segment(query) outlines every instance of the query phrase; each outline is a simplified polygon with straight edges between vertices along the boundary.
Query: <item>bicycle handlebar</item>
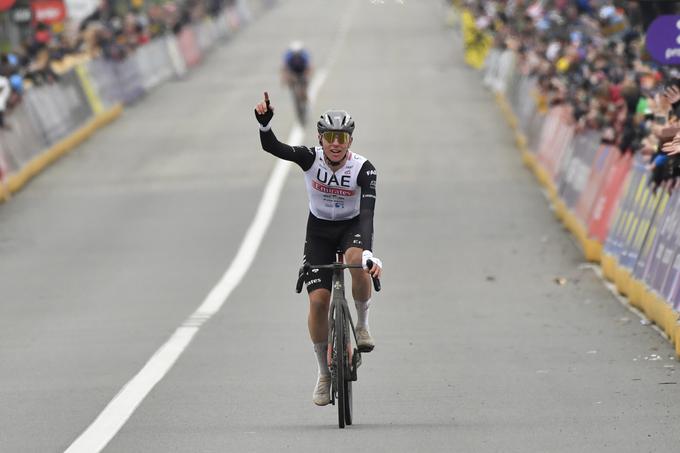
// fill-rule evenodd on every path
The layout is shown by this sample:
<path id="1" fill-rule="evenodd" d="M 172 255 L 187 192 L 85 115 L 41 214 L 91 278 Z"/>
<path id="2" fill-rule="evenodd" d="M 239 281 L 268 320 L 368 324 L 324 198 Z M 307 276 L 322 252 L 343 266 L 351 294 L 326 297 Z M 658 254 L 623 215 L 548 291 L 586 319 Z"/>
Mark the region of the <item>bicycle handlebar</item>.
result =
<path id="1" fill-rule="evenodd" d="M 314 269 L 342 269 L 363 268 L 362 264 L 351 264 L 337 263 L 322 265 L 312 265 L 306 262 L 299 270 L 298 279 L 296 285 L 296 293 L 301 293 L 304 281 L 304 277 L 309 270 Z M 371 276 L 374 288 L 376 292 L 380 292 L 381 288 L 380 280 L 378 278 Z M 369 269 L 373 267 L 373 262 L 369 259 L 367 262 Z"/>

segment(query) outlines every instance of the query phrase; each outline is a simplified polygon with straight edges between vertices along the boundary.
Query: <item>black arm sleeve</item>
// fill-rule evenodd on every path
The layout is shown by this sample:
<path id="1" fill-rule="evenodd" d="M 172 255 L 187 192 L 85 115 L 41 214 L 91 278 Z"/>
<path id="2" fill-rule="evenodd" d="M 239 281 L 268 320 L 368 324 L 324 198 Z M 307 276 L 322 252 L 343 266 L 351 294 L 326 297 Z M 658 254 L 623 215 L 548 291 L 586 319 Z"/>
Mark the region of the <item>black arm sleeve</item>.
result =
<path id="1" fill-rule="evenodd" d="M 316 154 L 313 150 L 304 146 L 293 146 L 279 142 L 271 129 L 264 131 L 260 131 L 260 138 L 263 150 L 279 158 L 294 162 L 299 165 L 304 172 L 313 166 Z"/>
<path id="2" fill-rule="evenodd" d="M 376 199 L 376 195 L 377 173 L 375 168 L 369 161 L 365 161 L 361 169 L 357 178 L 357 183 L 361 190 L 360 209 L 359 220 L 364 250 L 372 250 L 373 242 L 373 222 Z"/>

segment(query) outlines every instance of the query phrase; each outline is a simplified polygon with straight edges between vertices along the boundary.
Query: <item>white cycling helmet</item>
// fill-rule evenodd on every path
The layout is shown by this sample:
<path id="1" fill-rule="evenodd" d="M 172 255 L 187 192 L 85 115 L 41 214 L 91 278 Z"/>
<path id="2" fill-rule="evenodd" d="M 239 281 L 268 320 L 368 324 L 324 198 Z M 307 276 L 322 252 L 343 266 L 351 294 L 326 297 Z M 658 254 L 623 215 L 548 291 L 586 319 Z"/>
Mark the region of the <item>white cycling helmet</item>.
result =
<path id="1" fill-rule="evenodd" d="M 351 135 L 353 134 L 355 127 L 355 123 L 349 112 L 342 110 L 328 110 L 322 114 L 317 124 L 317 130 L 319 134 L 321 134 L 327 131 L 338 131 L 347 132 Z"/>
<path id="2" fill-rule="evenodd" d="M 302 41 L 296 40 L 291 42 L 289 46 L 289 50 L 293 52 L 299 52 L 303 50 L 304 49 L 304 45 Z"/>

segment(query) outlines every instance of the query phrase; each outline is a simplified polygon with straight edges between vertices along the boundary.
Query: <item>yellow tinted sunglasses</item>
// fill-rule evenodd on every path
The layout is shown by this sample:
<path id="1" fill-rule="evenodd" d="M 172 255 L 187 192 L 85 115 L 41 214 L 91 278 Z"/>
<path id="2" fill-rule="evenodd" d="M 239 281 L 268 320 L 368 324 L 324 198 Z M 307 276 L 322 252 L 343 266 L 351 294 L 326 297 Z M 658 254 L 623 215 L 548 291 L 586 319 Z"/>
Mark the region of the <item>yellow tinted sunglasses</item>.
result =
<path id="1" fill-rule="evenodd" d="M 344 144 L 349 142 L 350 138 L 350 134 L 346 132 L 338 131 L 327 131 L 322 134 L 325 141 L 332 144 L 336 139 L 339 144 Z"/>

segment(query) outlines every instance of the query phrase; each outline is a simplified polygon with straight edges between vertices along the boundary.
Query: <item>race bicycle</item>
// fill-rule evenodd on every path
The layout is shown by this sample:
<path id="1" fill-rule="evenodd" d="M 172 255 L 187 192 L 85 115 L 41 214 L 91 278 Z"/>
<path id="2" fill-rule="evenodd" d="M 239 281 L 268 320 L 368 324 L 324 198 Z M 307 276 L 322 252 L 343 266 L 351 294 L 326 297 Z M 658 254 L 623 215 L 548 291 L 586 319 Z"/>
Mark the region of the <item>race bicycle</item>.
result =
<path id="1" fill-rule="evenodd" d="M 357 343 L 355 328 L 345 296 L 344 287 L 344 269 L 363 268 L 360 264 L 355 265 L 345 264 L 343 254 L 338 252 L 336 262 L 328 265 L 314 265 L 306 263 L 300 268 L 296 288 L 297 293 L 301 292 L 305 275 L 313 269 L 329 269 L 333 270 L 332 283 L 332 297 L 329 309 L 328 362 L 331 373 L 331 404 L 338 406 L 338 419 L 339 429 L 352 424 L 353 416 L 352 382 L 357 381 L 357 369 L 361 363 L 361 352 L 365 352 L 356 347 Z M 379 279 L 372 277 L 374 287 L 376 291 L 380 291 L 381 287 Z M 369 259 L 367 264 L 370 269 L 373 264 Z"/>
<path id="2" fill-rule="evenodd" d="M 301 75 L 293 75 L 289 85 L 292 93 L 295 106 L 296 114 L 301 125 L 305 125 L 306 121 L 308 104 L 307 97 L 307 81 L 305 76 Z"/>

